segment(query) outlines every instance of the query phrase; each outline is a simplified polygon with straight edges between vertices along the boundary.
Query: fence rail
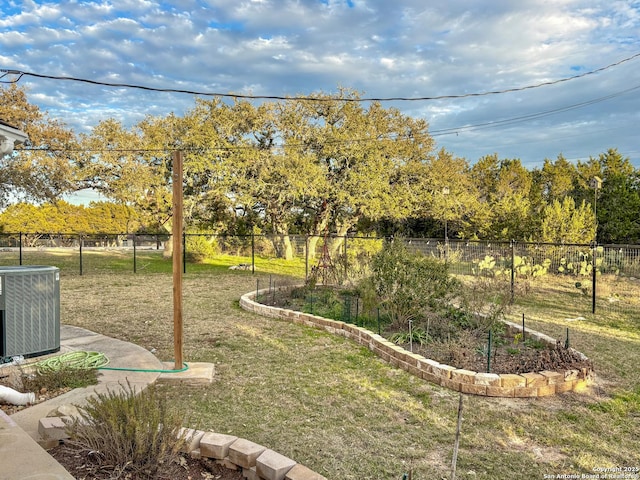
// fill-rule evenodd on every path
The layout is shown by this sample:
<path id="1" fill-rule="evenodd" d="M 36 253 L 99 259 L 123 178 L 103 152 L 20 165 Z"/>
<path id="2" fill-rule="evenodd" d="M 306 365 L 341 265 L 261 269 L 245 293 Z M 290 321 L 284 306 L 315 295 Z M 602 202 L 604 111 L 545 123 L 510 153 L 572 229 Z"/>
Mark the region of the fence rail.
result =
<path id="1" fill-rule="evenodd" d="M 441 238 L 405 238 L 408 249 L 448 262 L 450 272 L 461 277 L 478 276 L 504 279 L 513 298 L 520 285 L 529 288 L 547 288 L 551 285 L 559 285 L 571 296 L 579 296 L 587 311 L 595 312 L 597 308 L 632 311 L 640 307 L 640 245 L 551 244 L 543 243 L 445 240 Z M 259 235 L 233 236 L 204 233 L 182 235 L 184 272 L 204 270 L 197 265 L 198 254 L 202 252 L 237 257 L 238 267 L 255 272 L 257 258 L 285 258 L 304 266 L 304 277 L 315 275 L 325 281 L 330 274 L 335 278 L 358 278 L 366 275 L 368 262 L 383 245 L 383 239 L 357 236 Z M 172 235 L 164 233 L 137 234 L 109 233 L 86 235 L 59 233 L 0 233 L 0 265 L 30 265 L 46 263 L 58 266 L 63 273 L 72 274 L 128 269 L 136 273 L 149 272 L 148 264 L 172 248 Z"/>

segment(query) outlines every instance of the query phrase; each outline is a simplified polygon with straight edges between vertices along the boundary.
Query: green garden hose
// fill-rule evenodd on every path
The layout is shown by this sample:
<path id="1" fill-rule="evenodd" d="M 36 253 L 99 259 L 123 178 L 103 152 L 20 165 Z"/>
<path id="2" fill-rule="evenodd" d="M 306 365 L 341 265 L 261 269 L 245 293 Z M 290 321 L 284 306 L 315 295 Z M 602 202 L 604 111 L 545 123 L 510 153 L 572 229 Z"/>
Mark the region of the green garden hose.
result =
<path id="1" fill-rule="evenodd" d="M 187 363 L 183 363 L 184 367 L 181 369 L 148 369 L 107 367 L 109 359 L 102 353 L 91 351 L 75 351 L 45 359 L 35 364 L 37 369 L 38 373 L 42 374 L 60 370 L 64 368 L 73 369 L 92 369 L 139 372 L 166 373 L 178 373 L 188 370 L 189 367 Z"/>
<path id="2" fill-rule="evenodd" d="M 78 370 L 85 369 L 96 369 L 106 366 L 109 362 L 108 358 L 102 353 L 90 351 L 75 351 L 42 360 L 36 363 L 37 372 L 41 374 L 57 371 L 63 369 L 74 369 Z"/>
<path id="3" fill-rule="evenodd" d="M 186 371 L 189 367 L 187 363 L 183 361 L 183 369 L 147 369 L 129 368 L 107 367 L 98 367 L 102 370 L 123 371 L 143 372 L 162 373 L 177 373 Z"/>

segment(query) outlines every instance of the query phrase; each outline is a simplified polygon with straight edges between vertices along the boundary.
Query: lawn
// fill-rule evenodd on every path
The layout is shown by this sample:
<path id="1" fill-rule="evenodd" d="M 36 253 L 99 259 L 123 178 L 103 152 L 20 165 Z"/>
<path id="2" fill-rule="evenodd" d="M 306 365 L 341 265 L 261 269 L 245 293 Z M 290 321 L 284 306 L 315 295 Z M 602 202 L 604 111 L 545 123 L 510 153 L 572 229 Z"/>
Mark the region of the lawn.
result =
<path id="1" fill-rule="evenodd" d="M 411 470 L 415 479 L 449 478 L 457 415 L 458 394 L 423 381 L 382 362 L 369 351 L 345 339 L 321 331 L 249 314 L 238 307 L 239 296 L 261 285 L 299 281 L 287 275 L 303 273 L 304 267 L 264 259 L 257 264 L 257 274 L 228 270 L 228 266 L 245 261 L 234 257 L 188 271 L 184 278 L 184 360 L 212 362 L 216 365 L 216 381 L 209 387 L 166 389 L 174 405 L 188 414 L 190 426 L 236 435 L 259 443 L 288 456 L 331 479 L 400 479 Z M 596 317 L 576 320 L 570 304 L 547 294 L 531 299 L 511 310 L 514 322 L 525 312 L 528 326 L 562 339 L 569 326 L 572 345 L 593 359 L 598 376 L 596 384 L 587 391 L 533 400 L 465 396 L 457 478 L 489 479 L 532 478 L 564 474 L 593 474 L 598 468 L 640 467 L 640 331 L 634 318 L 601 321 Z M 154 349 L 162 360 L 173 360 L 172 287 L 171 276 L 150 258 L 145 275 L 130 273 L 133 268 L 94 269 L 91 275 L 62 274 L 62 321 Z"/>
<path id="2" fill-rule="evenodd" d="M 90 275 L 106 273 L 131 273 L 135 272 L 144 274 L 155 273 L 165 273 L 170 274 L 172 270 L 172 258 L 164 258 L 162 250 L 148 249 L 138 249 L 135 254 L 135 259 L 133 249 L 113 248 L 83 249 L 81 256 L 78 248 L 54 248 L 40 249 L 32 248 L 23 250 L 22 257 L 22 265 L 48 265 L 57 266 L 63 274 L 72 275 Z M 255 256 L 255 270 L 260 271 L 267 271 L 272 273 L 293 276 L 303 277 L 305 270 L 304 258 L 298 258 L 288 261 L 276 258 Z M 202 263 L 195 263 L 187 262 L 185 269 L 188 273 L 217 272 L 226 272 L 232 266 L 242 264 L 251 265 L 252 260 L 250 256 L 217 255 L 213 258 Z M 0 251 L 0 265 L 7 266 L 19 265 L 20 255 L 17 249 L 5 251 Z"/>

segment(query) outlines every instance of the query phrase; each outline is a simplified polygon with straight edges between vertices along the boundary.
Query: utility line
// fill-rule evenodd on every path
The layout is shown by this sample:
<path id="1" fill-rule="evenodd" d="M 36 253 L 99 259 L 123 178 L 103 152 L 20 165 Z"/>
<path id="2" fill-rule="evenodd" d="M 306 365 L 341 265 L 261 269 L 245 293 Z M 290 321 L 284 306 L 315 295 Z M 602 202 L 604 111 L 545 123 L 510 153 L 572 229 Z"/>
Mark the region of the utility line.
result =
<path id="1" fill-rule="evenodd" d="M 189 94 L 199 96 L 208 96 L 238 99 L 265 100 L 285 100 L 327 102 L 338 100 L 346 102 L 380 102 L 403 101 L 426 101 L 475 97 L 494 95 L 522 91 L 566 82 L 598 73 L 612 68 L 640 57 L 640 52 L 608 65 L 576 75 L 556 80 L 530 85 L 499 90 L 453 95 L 426 96 L 416 97 L 342 98 L 330 96 L 331 97 L 260 95 L 256 95 L 208 92 L 168 88 L 161 88 L 132 84 L 107 82 L 81 78 L 64 76 L 56 76 L 10 69 L 0 69 L 0 83 L 17 83 L 25 76 L 46 79 L 79 82 L 101 86 L 138 89 L 157 92 Z M 18 77 L 7 80 L 2 80 L 6 77 L 16 75 Z"/>
<path id="2" fill-rule="evenodd" d="M 429 132 L 433 136 L 442 136 L 467 131 L 497 127 L 519 123 L 552 115 L 596 104 L 631 92 L 640 89 L 640 85 L 605 96 L 590 100 L 550 110 L 499 120 L 476 124 L 433 130 Z"/>
<path id="3" fill-rule="evenodd" d="M 640 84 L 628 89 L 586 101 L 554 109 L 495 121 L 434 130 L 429 131 L 430 137 L 437 137 L 481 129 L 499 127 L 523 122 L 588 106 L 615 98 L 639 89 Z M 255 150 L 259 150 L 256 145 L 235 145 L 231 146 L 205 147 L 176 147 L 157 148 L 103 149 L 69 149 L 41 148 L 22 148 L 23 151 L 42 151 L 76 153 L 104 153 L 108 152 L 115 153 L 147 153 L 160 152 L 165 153 L 179 148 L 185 151 L 197 152 L 214 151 Z M 376 138 L 365 137 L 342 140 L 325 140 L 322 145 L 333 145 L 369 142 L 385 140 L 397 141 L 397 137 L 384 136 Z M 268 148 L 299 148 L 308 146 L 307 144 L 299 142 L 283 144 L 273 144 Z"/>

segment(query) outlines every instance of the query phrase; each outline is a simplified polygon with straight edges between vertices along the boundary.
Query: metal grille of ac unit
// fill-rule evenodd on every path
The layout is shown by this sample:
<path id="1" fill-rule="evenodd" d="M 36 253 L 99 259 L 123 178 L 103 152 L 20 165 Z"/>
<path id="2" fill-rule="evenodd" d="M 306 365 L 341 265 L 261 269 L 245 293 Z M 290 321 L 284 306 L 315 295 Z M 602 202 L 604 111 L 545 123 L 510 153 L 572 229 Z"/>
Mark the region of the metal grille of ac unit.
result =
<path id="1" fill-rule="evenodd" d="M 0 357 L 11 357 L 20 355 L 28 357 L 60 350 L 60 304 L 59 269 L 55 267 L 29 266 L 27 267 L 0 267 Z"/>

